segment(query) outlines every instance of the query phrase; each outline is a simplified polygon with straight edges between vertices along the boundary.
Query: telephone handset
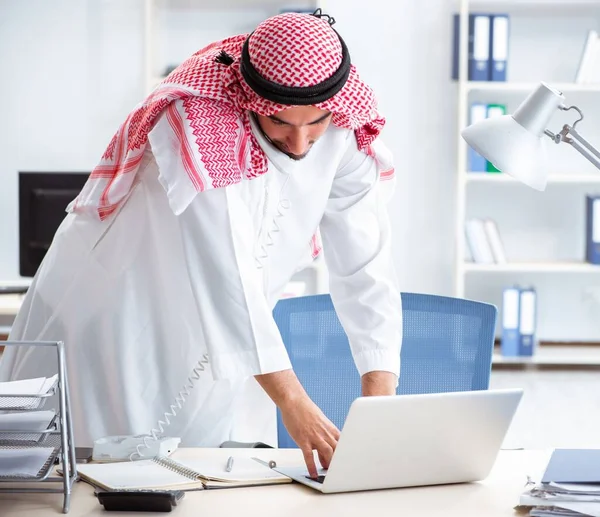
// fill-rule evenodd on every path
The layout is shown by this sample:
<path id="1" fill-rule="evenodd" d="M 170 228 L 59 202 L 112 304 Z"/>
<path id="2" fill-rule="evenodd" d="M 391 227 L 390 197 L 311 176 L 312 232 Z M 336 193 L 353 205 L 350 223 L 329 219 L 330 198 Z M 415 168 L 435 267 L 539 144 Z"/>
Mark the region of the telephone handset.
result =
<path id="1" fill-rule="evenodd" d="M 167 456 L 175 450 L 180 442 L 180 438 L 169 437 L 163 436 L 166 428 L 171 424 L 170 418 L 174 418 L 183 407 L 201 373 L 209 362 L 208 354 L 204 354 L 194 367 L 182 389 L 175 398 L 175 403 L 170 406 L 170 411 L 164 412 L 164 420 L 157 421 L 157 428 L 153 428 L 149 434 L 129 436 L 115 436 L 100 438 L 94 442 L 92 460 L 97 461 L 114 461 L 135 460 L 160 456 Z"/>

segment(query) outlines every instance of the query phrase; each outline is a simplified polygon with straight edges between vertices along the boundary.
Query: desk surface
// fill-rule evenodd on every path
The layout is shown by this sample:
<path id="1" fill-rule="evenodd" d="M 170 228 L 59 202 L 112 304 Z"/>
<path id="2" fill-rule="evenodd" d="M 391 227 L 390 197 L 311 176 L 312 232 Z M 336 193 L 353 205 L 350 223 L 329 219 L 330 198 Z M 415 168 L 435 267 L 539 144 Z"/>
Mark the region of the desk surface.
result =
<path id="1" fill-rule="evenodd" d="M 550 451 L 501 451 L 492 472 L 485 480 L 475 483 L 325 495 L 299 484 L 233 489 L 188 492 L 172 514 L 181 517 L 204 515 L 280 517 L 313 517 L 317 516 L 338 517 L 355 517 L 397 515 L 439 517 L 505 517 L 523 514 L 514 510 L 529 475 L 536 476 L 542 472 L 549 458 Z M 42 517 L 61 514 L 62 494 L 0 494 L 0 516 L 5 517 Z M 75 517 L 108 515 L 94 497 L 92 487 L 79 481 L 74 487 L 69 516 Z M 299 450 L 236 449 L 232 454 L 254 456 L 267 460 L 273 459 L 281 465 L 304 464 Z M 197 456 L 218 455 L 225 460 L 233 451 L 222 449 L 195 449 Z M 130 513 L 111 512 L 114 517 L 134 515 Z M 141 517 L 158 513 L 135 513 Z"/>

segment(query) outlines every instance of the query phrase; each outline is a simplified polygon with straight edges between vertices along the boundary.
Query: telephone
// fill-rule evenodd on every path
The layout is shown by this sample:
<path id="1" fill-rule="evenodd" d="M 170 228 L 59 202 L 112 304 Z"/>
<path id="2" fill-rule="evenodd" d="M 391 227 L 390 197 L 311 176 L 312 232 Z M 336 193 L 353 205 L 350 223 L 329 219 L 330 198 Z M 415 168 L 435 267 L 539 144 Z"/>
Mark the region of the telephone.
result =
<path id="1" fill-rule="evenodd" d="M 97 461 L 112 461 L 135 460 L 163 456 L 167 456 L 176 450 L 180 442 L 180 438 L 164 436 L 165 428 L 171 424 L 170 418 L 174 418 L 182 408 L 194 387 L 194 383 L 200 378 L 200 374 L 204 371 L 209 361 L 208 354 L 204 354 L 194 367 L 182 389 L 175 398 L 175 403 L 170 406 L 170 411 L 164 412 L 164 420 L 158 420 L 156 428 L 151 429 L 150 434 L 127 436 L 115 436 L 100 438 L 94 442 L 92 460 Z"/>
<path id="2" fill-rule="evenodd" d="M 92 460 L 101 462 L 124 461 L 129 460 L 131 456 L 139 453 L 139 458 L 153 458 L 157 456 L 168 456 L 177 449 L 180 442 L 180 438 L 170 437 L 158 437 L 153 440 L 151 435 L 135 435 L 133 436 L 112 436 L 100 438 L 94 442 Z"/>

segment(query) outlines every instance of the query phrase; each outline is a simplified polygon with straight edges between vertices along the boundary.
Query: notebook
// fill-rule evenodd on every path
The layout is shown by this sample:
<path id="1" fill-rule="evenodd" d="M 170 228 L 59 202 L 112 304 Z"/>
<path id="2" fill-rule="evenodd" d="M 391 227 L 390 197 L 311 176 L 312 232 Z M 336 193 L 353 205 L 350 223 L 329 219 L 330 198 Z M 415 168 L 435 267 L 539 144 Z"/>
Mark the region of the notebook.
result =
<path id="1" fill-rule="evenodd" d="M 225 471 L 227 460 L 217 459 L 180 458 L 176 460 L 166 457 L 158 457 L 154 459 L 114 463 L 94 463 L 77 465 L 78 473 L 83 480 L 105 490 L 194 490 L 210 488 L 227 488 L 286 483 L 291 483 L 292 479 L 279 473 L 251 458 L 235 457 L 231 471 Z"/>
<path id="2" fill-rule="evenodd" d="M 542 479 L 542 483 L 600 483 L 600 449 L 556 449 L 553 452 Z"/>

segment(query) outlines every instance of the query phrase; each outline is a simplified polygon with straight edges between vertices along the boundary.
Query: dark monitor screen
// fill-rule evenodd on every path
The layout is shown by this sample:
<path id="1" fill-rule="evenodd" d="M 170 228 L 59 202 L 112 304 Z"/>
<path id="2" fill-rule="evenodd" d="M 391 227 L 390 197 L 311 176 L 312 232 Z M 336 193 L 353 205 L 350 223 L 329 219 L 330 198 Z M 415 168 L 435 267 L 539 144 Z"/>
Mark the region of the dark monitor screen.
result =
<path id="1" fill-rule="evenodd" d="M 66 207 L 78 194 L 87 180 L 89 173 L 71 172 L 19 172 L 19 261 L 20 275 L 24 277 L 33 277 L 40 265 L 48 249 L 59 226 L 66 215 Z"/>

